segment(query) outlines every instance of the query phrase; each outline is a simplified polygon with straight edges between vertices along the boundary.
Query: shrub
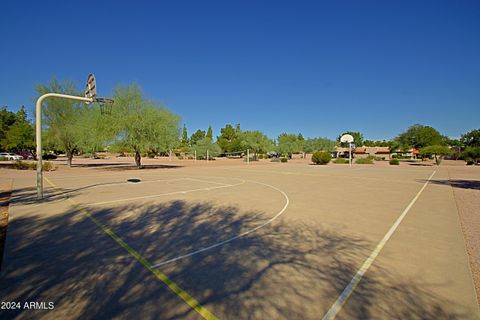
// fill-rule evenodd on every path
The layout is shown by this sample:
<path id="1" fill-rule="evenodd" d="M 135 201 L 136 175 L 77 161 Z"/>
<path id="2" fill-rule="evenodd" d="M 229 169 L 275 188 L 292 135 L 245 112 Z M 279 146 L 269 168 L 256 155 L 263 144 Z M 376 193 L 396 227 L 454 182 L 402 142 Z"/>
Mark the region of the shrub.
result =
<path id="1" fill-rule="evenodd" d="M 178 155 L 177 157 L 179 160 L 183 160 L 184 158 L 182 155 Z"/>
<path id="2" fill-rule="evenodd" d="M 312 156 L 312 162 L 318 165 L 325 165 L 329 163 L 331 161 L 332 157 L 330 153 L 329 152 L 321 151 L 316 151 Z"/>
<path id="3" fill-rule="evenodd" d="M 32 167 L 31 169 L 30 163 L 19 160 L 18 160 L 13 164 L 13 168 L 19 170 L 24 170 L 33 169 Z"/>
<path id="4" fill-rule="evenodd" d="M 464 160 L 466 161 L 466 165 L 474 165 L 474 160 L 472 158 L 468 158 Z"/>
<path id="5" fill-rule="evenodd" d="M 349 160 L 344 158 L 337 158 L 332 161 L 332 162 L 336 164 L 349 164 Z"/>
<path id="6" fill-rule="evenodd" d="M 53 165 L 53 163 L 46 161 L 41 163 L 44 171 L 52 171 L 56 170 L 56 166 Z M 33 165 L 34 170 L 36 167 L 36 162 L 35 164 L 34 162 L 30 164 Z"/>
<path id="7" fill-rule="evenodd" d="M 400 163 L 401 162 L 397 159 L 391 159 L 389 162 L 390 165 L 399 165 Z"/>
<path id="8" fill-rule="evenodd" d="M 385 157 L 376 156 L 372 158 L 376 161 L 384 161 L 385 159 Z"/>
<path id="9" fill-rule="evenodd" d="M 269 161 L 274 162 L 280 162 L 280 159 L 278 158 L 273 158 Z"/>
<path id="10" fill-rule="evenodd" d="M 19 170 L 36 170 L 37 168 L 37 163 L 35 162 L 27 162 L 19 160 L 17 160 L 12 166 L 12 168 Z M 42 161 L 42 165 L 43 171 L 52 171 L 56 170 L 56 166 L 55 166 L 50 162 L 46 161 Z"/>
<path id="11" fill-rule="evenodd" d="M 355 161 L 356 164 L 373 164 L 373 160 L 372 159 L 367 157 L 368 158 L 360 158 Z"/>
<path id="12" fill-rule="evenodd" d="M 189 160 L 193 160 L 195 158 L 193 156 L 189 155 L 188 158 Z"/>
<path id="13" fill-rule="evenodd" d="M 288 159 L 285 157 L 281 157 L 283 158 L 280 158 L 280 160 L 283 164 L 284 163 L 288 162 Z"/>

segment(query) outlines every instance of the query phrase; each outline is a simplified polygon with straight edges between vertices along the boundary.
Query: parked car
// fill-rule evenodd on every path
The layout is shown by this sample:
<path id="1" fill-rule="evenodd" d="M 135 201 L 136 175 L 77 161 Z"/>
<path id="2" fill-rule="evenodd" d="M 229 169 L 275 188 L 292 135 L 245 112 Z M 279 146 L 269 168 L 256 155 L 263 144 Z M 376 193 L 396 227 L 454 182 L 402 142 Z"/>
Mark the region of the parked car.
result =
<path id="1" fill-rule="evenodd" d="M 42 158 L 45 160 L 50 160 L 57 159 L 57 155 L 50 153 L 46 154 L 44 154 Z"/>
<path id="2" fill-rule="evenodd" d="M 0 159 L 15 160 L 21 160 L 24 158 L 21 156 L 17 155 L 13 153 L 0 153 Z"/>
<path id="3" fill-rule="evenodd" d="M 20 152 L 17 154 L 21 156 L 22 157 L 24 158 L 22 159 L 29 160 L 34 159 L 34 157 L 32 153 L 28 152 Z"/>

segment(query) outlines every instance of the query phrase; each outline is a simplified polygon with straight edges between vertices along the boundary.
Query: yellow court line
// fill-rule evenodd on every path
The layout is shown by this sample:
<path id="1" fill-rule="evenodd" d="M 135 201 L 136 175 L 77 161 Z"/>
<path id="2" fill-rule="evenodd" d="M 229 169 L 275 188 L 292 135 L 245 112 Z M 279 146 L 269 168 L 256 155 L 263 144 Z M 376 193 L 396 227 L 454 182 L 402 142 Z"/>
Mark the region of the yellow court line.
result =
<path id="1" fill-rule="evenodd" d="M 139 253 L 125 242 L 116 234 L 113 231 L 103 224 L 84 208 L 79 209 L 100 228 L 104 232 L 110 237 L 148 270 L 158 279 L 162 282 L 179 297 L 204 318 L 210 320 L 218 319 L 214 314 L 204 307 L 194 298 L 182 289 L 165 274 L 152 266 L 153 265 Z M 54 188 L 58 188 L 55 184 L 45 177 L 45 180 Z M 71 198 L 67 198 L 73 205 L 78 206 Z"/>

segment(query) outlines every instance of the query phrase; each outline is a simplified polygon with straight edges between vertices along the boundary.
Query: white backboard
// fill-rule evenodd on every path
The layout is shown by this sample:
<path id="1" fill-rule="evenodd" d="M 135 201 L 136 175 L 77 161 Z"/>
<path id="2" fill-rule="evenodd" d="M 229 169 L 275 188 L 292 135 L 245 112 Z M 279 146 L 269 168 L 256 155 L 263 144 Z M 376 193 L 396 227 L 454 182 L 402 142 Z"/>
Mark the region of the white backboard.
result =
<path id="1" fill-rule="evenodd" d="M 353 136 L 348 134 L 346 134 L 342 136 L 340 140 L 343 143 L 352 143 L 354 140 Z"/>

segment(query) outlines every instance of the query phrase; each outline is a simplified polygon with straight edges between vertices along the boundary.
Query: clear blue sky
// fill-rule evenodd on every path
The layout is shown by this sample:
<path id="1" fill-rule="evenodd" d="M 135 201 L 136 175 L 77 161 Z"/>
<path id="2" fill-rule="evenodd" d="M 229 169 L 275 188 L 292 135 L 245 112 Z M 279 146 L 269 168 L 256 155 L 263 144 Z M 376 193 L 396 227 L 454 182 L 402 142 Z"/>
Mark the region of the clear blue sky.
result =
<path id="1" fill-rule="evenodd" d="M 412 124 L 418 123 L 433 126 L 443 134 L 454 137 L 480 126 L 480 1 L 254 1 L 79 1 L 9 1 L 2 3 L 0 14 L 0 105 L 6 105 L 15 110 L 24 105 L 33 110 L 36 84 L 48 82 L 52 77 L 74 80 L 82 91 L 88 73 L 95 72 L 99 95 L 108 96 L 118 84 L 138 83 L 148 98 L 163 102 L 171 110 L 180 115 L 191 133 L 198 128 L 206 129 L 211 124 L 216 136 L 226 123 L 240 123 L 244 130 L 260 129 L 272 138 L 283 132 L 301 133 L 306 137 L 324 136 L 334 138 L 345 130 L 361 131 L 367 139 L 392 138 Z"/>

